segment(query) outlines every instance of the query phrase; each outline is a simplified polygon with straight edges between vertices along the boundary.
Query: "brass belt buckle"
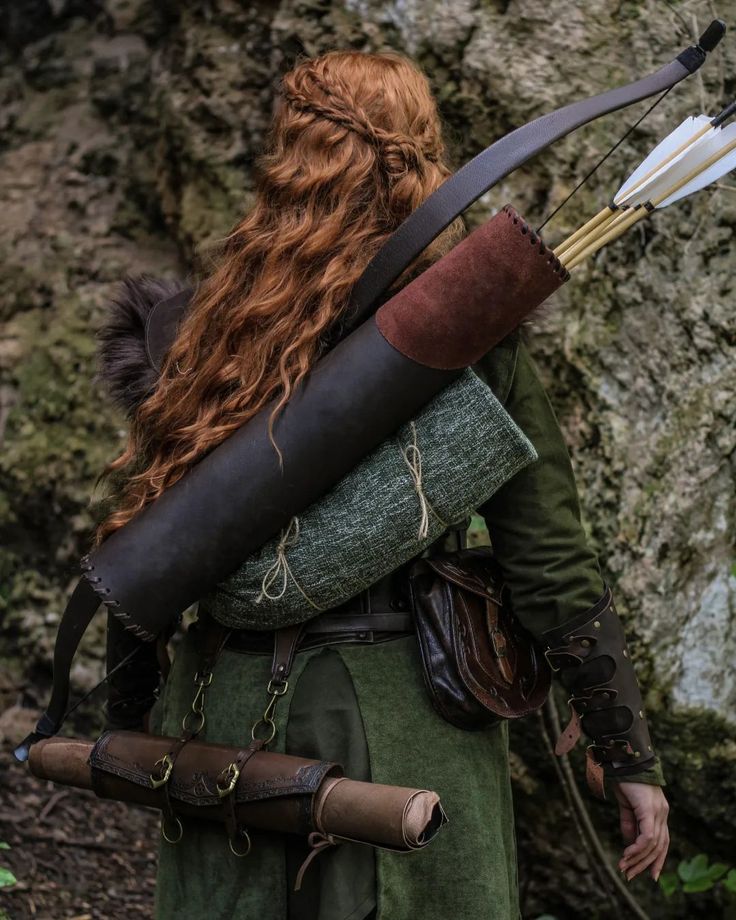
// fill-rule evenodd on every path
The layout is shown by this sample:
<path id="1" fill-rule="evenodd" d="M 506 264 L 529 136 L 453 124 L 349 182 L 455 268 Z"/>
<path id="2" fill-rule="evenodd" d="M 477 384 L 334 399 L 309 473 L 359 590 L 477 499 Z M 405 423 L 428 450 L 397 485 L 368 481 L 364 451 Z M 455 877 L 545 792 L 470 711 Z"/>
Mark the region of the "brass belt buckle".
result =
<path id="1" fill-rule="evenodd" d="M 216 781 L 216 786 L 219 798 L 223 798 L 232 793 L 236 785 L 241 772 L 236 766 L 235 762 L 231 762 L 220 774 Z"/>

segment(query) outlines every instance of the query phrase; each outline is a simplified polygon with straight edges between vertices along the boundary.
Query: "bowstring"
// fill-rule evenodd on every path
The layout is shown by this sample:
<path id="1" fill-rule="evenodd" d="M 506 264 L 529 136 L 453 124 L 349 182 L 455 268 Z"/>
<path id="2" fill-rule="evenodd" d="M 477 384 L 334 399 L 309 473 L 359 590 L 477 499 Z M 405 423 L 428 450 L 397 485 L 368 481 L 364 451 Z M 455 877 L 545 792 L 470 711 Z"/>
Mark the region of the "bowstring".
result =
<path id="1" fill-rule="evenodd" d="M 646 110 L 637 121 L 632 124 L 612 147 L 598 161 L 588 172 L 568 195 L 544 220 L 542 224 L 537 228 L 537 234 L 541 231 L 551 219 L 557 215 L 559 211 L 563 208 L 592 176 L 624 142 L 660 103 L 666 97 L 673 87 L 668 87 Z"/>
<path id="2" fill-rule="evenodd" d="M 72 713 L 114 675 L 117 671 L 123 667 L 136 655 L 141 651 L 142 646 L 137 646 L 116 665 L 96 684 L 82 696 L 66 711 L 60 724 L 60 729 Z"/>

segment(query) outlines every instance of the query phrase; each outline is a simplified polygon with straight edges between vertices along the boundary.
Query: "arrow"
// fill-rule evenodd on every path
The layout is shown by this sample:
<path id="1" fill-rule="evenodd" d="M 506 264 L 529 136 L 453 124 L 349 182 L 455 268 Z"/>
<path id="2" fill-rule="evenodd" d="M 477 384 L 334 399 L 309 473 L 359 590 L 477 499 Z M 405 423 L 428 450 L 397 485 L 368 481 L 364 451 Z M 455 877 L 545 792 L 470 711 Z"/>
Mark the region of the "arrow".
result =
<path id="1" fill-rule="evenodd" d="M 689 171 L 701 156 L 707 156 L 714 151 L 713 144 L 717 143 L 723 124 L 736 113 L 736 99 L 714 117 L 703 115 L 689 117 L 657 145 L 623 183 L 610 204 L 555 249 L 555 255 L 567 264 L 597 238 L 601 237 L 611 229 L 622 224 L 628 216 L 627 209 L 646 202 L 664 182 L 668 181 L 669 169 L 679 168 L 682 175 Z"/>
<path id="2" fill-rule="evenodd" d="M 655 147 L 622 184 L 609 205 L 556 248 L 555 254 L 569 270 L 655 210 L 661 209 L 708 186 L 736 167 L 736 124 L 724 128 L 724 123 L 736 113 L 736 100 L 712 118 L 705 115 L 689 117 Z"/>
<path id="3" fill-rule="evenodd" d="M 579 253 L 563 261 L 568 271 L 610 242 L 616 239 L 632 226 L 649 215 L 701 190 L 736 168 L 736 124 L 720 131 L 718 135 L 682 162 L 689 168 L 685 172 L 679 161 L 658 180 L 657 189 L 647 201 L 632 206 L 617 223 L 590 242 Z"/>

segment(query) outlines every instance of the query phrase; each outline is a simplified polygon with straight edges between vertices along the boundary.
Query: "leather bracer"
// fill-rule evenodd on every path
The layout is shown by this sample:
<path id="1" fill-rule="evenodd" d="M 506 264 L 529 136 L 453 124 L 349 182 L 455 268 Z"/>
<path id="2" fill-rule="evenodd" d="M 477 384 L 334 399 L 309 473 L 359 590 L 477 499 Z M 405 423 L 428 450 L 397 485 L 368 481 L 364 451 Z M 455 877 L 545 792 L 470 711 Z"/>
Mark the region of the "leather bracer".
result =
<path id="1" fill-rule="evenodd" d="M 560 626 L 545 632 L 540 636 L 548 662 L 570 694 L 571 720 L 557 740 L 555 751 L 559 756 L 574 748 L 582 732 L 592 740 L 587 750 L 587 777 L 589 786 L 596 795 L 604 799 L 603 776 L 621 777 L 642 771 L 655 764 L 655 757 L 635 671 L 628 650 L 622 624 L 616 611 L 610 589 L 607 588 L 601 600 L 591 609 Z"/>

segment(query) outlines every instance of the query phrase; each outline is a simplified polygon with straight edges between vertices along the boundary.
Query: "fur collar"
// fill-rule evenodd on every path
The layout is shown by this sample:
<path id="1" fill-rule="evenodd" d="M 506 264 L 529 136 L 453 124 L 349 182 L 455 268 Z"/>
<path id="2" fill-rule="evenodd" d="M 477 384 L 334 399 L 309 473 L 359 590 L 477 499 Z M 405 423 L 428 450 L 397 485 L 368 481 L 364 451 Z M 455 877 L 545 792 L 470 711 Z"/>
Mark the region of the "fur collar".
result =
<path id="1" fill-rule="evenodd" d="M 188 286 L 185 282 L 177 280 L 160 280 L 148 275 L 125 278 L 120 290 L 109 305 L 106 317 L 96 335 L 98 343 L 97 355 L 98 361 L 97 381 L 103 385 L 116 405 L 130 417 L 155 385 L 159 375 L 150 360 L 146 347 L 146 322 L 155 305 L 184 291 Z"/>

